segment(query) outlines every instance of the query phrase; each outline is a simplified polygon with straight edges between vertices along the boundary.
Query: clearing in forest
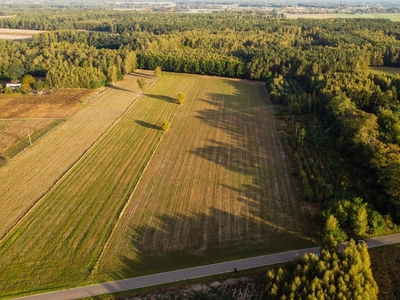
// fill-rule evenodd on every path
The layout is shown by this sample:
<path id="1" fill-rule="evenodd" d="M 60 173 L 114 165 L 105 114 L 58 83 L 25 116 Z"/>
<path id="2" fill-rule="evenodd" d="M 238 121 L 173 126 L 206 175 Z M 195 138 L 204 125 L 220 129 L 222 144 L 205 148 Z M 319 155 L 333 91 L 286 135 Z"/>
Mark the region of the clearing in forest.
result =
<path id="1" fill-rule="evenodd" d="M 34 34 L 38 34 L 43 32 L 44 31 L 36 30 L 16 29 L 0 28 L 0 39 L 18 40 L 25 39 L 31 39 Z M 14 16 L 4 16 L 4 18 L 9 18 Z"/>
<path id="2" fill-rule="evenodd" d="M 373 73 L 380 74 L 400 74 L 400 68 L 392 67 L 369 67 L 369 71 Z"/>
<path id="3" fill-rule="evenodd" d="M 116 227 L 99 262 L 95 275 L 103 280 L 127 277 L 242 257 L 304 247 L 309 243 L 304 239 L 298 204 L 299 196 L 296 191 L 289 165 L 276 130 L 272 105 L 267 98 L 263 83 L 249 81 L 190 75 L 174 75 L 177 82 L 196 78 L 196 84 L 186 91 L 187 99 L 181 106 L 169 129 L 127 205 L 123 215 Z M 162 93 L 153 97 L 165 97 Z"/>

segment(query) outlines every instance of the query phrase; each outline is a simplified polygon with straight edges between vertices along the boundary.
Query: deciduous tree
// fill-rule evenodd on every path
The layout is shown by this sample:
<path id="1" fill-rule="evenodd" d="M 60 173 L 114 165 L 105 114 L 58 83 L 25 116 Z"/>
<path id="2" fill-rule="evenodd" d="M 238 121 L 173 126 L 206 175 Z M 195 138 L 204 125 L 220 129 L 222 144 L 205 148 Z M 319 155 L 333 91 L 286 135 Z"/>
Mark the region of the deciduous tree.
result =
<path id="1" fill-rule="evenodd" d="M 146 80 L 145 78 L 139 78 L 137 79 L 137 83 L 139 87 L 139 88 L 142 92 L 143 93 L 146 89 L 147 85 Z"/>
<path id="2" fill-rule="evenodd" d="M 179 92 L 176 97 L 179 104 L 182 104 L 186 99 L 186 94 L 183 92 Z"/>
<path id="3" fill-rule="evenodd" d="M 155 74 L 153 75 L 157 78 L 160 78 L 162 75 L 162 71 L 160 67 L 158 66 L 157 66 L 153 73 Z"/>

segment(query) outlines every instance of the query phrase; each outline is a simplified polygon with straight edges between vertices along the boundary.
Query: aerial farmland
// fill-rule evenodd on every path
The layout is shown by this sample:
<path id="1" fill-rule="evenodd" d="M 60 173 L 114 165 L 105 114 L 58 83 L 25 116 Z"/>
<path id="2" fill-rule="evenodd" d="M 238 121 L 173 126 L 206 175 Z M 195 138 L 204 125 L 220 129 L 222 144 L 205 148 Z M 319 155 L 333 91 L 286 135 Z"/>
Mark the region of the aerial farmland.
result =
<path id="1" fill-rule="evenodd" d="M 244 80 L 166 73 L 149 87 L 140 98 L 135 77 L 142 76 L 150 83 L 155 79 L 148 74 L 138 73 L 126 79 L 114 88 L 104 93 L 38 141 L 13 158 L 1 170 L 1 177 L 8 186 L 3 197 L 14 200 L 2 209 L 7 226 L 2 228 L 2 246 L 0 251 L 2 287 L 3 296 L 49 290 L 188 266 L 266 252 L 279 251 L 311 244 L 304 236 L 299 204 L 290 168 L 275 127 L 272 107 L 262 84 Z M 177 92 L 186 92 L 187 100 L 179 106 L 175 98 Z M 165 119 L 171 122 L 171 128 L 165 133 L 158 128 Z M 24 189 L 16 188 L 17 178 L 27 178 L 17 184 L 28 184 Z M 109 106 L 99 115 L 95 115 L 103 105 Z M 33 181 L 37 182 L 33 191 L 28 188 Z M 277 243 L 284 236 L 286 242 Z M 44 163 L 51 158 L 54 163 Z"/>

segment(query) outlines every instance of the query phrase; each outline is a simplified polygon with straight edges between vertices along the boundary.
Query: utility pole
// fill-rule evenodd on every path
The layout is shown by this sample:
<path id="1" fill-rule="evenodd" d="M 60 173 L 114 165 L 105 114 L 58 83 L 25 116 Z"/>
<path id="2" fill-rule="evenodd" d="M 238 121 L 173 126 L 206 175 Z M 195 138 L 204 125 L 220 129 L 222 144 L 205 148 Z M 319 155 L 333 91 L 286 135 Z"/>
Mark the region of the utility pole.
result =
<path id="1" fill-rule="evenodd" d="M 27 129 L 29 140 L 31 146 L 32 144 L 32 143 L 29 129 Z"/>

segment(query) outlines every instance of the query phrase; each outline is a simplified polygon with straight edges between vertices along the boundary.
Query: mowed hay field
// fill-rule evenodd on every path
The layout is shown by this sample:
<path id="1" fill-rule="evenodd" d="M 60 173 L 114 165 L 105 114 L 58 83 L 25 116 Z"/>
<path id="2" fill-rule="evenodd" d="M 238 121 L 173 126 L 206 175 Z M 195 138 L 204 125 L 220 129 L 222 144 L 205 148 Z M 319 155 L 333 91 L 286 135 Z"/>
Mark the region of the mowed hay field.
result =
<path id="1" fill-rule="evenodd" d="M 15 225 L 0 243 L 0 296 L 5 297 L 82 285 L 95 282 L 260 254 L 305 247 L 311 243 L 302 233 L 302 222 L 299 212 L 298 194 L 292 183 L 291 170 L 276 131 L 273 112 L 262 83 L 248 81 L 166 73 L 148 89 L 145 95 L 133 102 L 122 116 L 45 195 L 23 219 Z M 179 106 L 173 98 L 180 90 L 187 94 L 188 100 Z M 170 130 L 164 134 L 157 127 L 165 120 L 173 121 Z M 126 87 L 120 86 L 110 95 L 118 99 L 118 94 L 133 93 Z M 101 122 L 93 118 L 89 123 Z"/>
<path id="2" fill-rule="evenodd" d="M 17 155 L 6 164 L 0 167 L 0 180 L 1 184 L 0 203 L 0 219 L 2 223 L 0 230 L 0 240 L 16 224 L 37 201 L 75 164 L 128 108 L 140 94 L 136 81 L 137 76 L 129 76 L 126 80 L 118 84 L 114 89 L 107 91 L 86 107 L 72 116 L 65 122 L 56 128 L 49 134 L 43 137 L 32 146 Z"/>
<path id="3" fill-rule="evenodd" d="M 84 99 L 92 97 L 93 91 L 82 89 L 70 89 L 66 90 L 60 89 L 48 94 L 40 95 L 22 95 L 14 94 L 12 95 L 0 94 L 0 164 L 4 163 L 16 154 L 28 146 L 37 139 L 65 120 L 82 107 L 81 103 Z"/>
<path id="4" fill-rule="evenodd" d="M 27 292 L 85 284 L 123 207 L 162 136 L 162 132 L 157 128 L 157 124 L 173 117 L 179 106 L 175 102 L 148 96 L 137 99 L 124 114 L 40 201 L 29 214 L 18 223 L 2 241 L 0 245 L 0 260 L 1 296 L 9 296 Z M 167 100 L 181 90 L 185 90 L 187 86 L 193 84 L 194 79 L 183 81 L 167 77 L 148 92 L 154 91 L 156 95 L 160 94 L 159 90 L 167 91 Z M 120 96 L 124 98 L 125 93 L 135 98 L 135 93 L 128 89 L 129 86 L 120 85 L 108 93 L 117 104 Z M 104 120 L 94 118 L 85 120 L 90 123 L 103 123 Z M 138 85 L 129 79 L 125 84 Z"/>
<path id="5" fill-rule="evenodd" d="M 38 34 L 43 32 L 44 31 L 34 30 L 14 29 L 0 28 L 0 39 L 20 40 L 21 39 L 31 39 L 34 34 Z"/>
<path id="6" fill-rule="evenodd" d="M 299 211 L 299 196 L 292 181 L 291 170 L 276 130 L 272 105 L 267 98 L 263 83 L 240 80 L 184 75 L 175 75 L 178 81 L 195 78 L 197 82 L 187 91 L 188 100 L 180 107 L 176 117 L 133 194 L 100 260 L 94 275 L 103 280 L 116 279 L 186 267 L 192 265 L 215 262 L 249 256 L 305 247 L 311 243 L 303 237 L 302 222 Z"/>

